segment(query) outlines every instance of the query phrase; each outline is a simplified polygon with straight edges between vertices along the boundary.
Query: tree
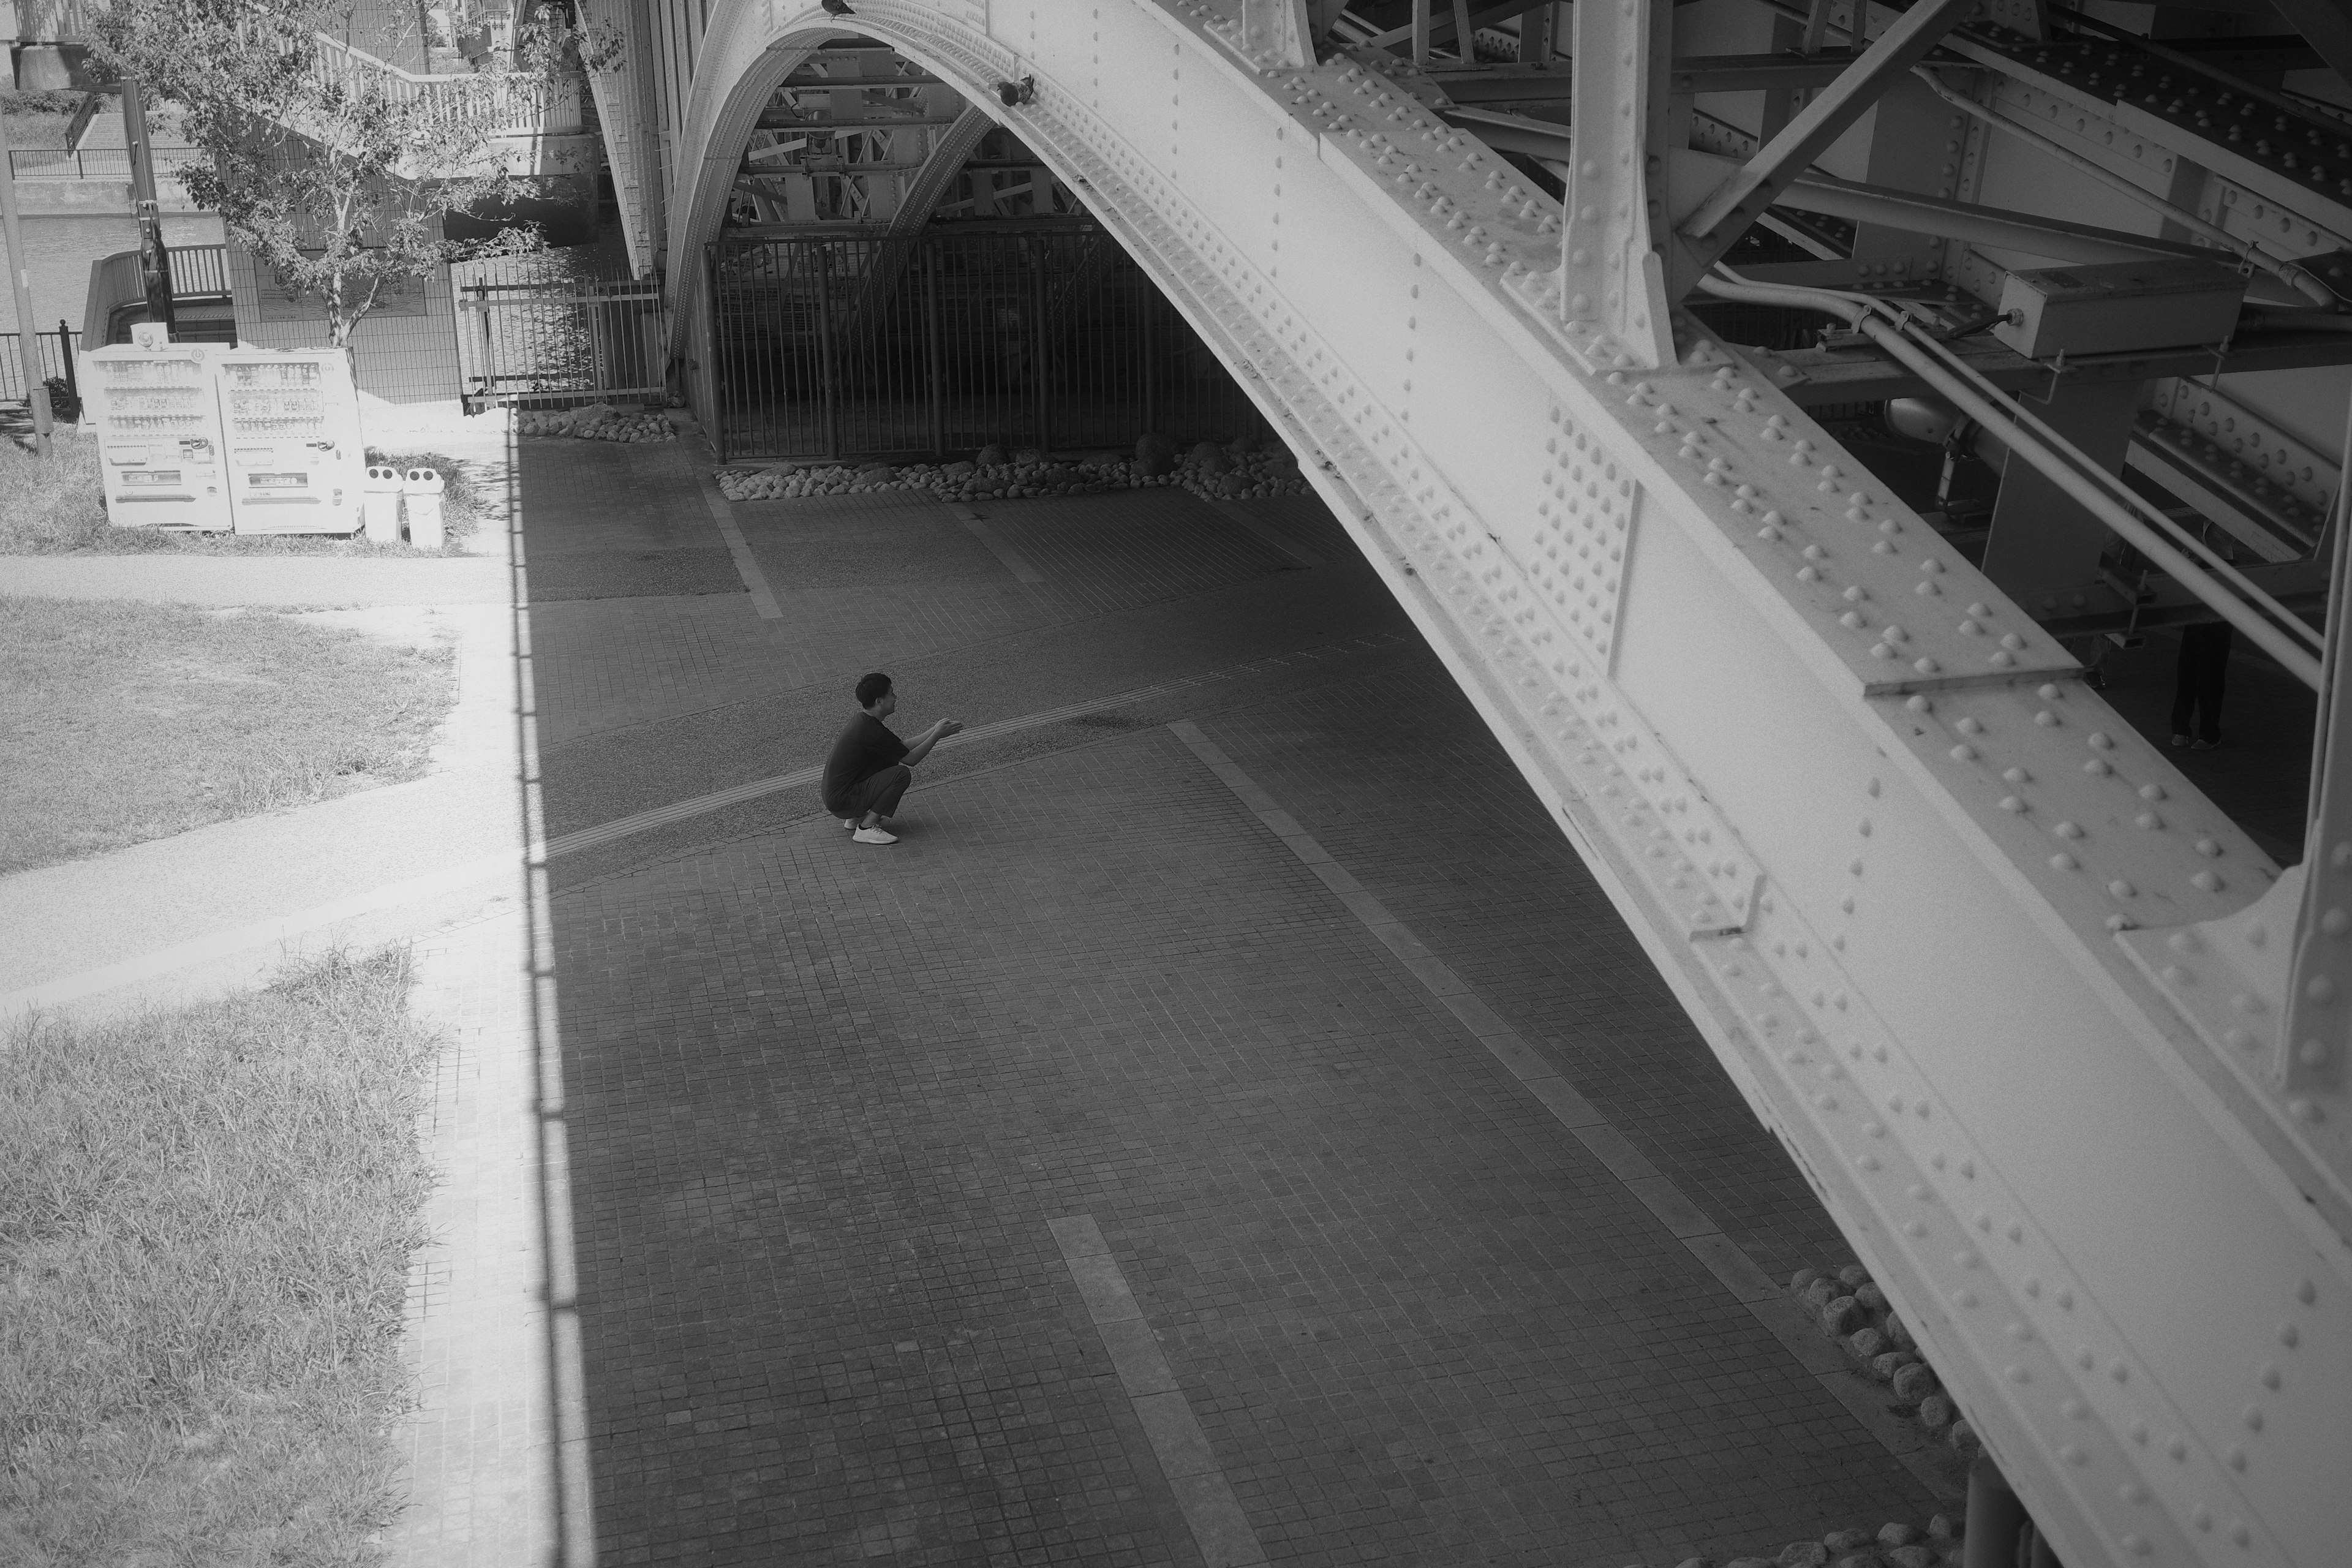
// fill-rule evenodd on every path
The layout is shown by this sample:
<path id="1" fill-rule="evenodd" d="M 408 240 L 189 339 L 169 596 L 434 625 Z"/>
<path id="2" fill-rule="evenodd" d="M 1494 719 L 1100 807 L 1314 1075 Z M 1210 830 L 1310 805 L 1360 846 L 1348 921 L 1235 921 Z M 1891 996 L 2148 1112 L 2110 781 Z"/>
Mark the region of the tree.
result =
<path id="1" fill-rule="evenodd" d="M 511 60 L 490 56 L 478 72 L 419 82 L 326 35 L 348 30 L 352 0 L 111 0 L 93 24 L 92 51 L 103 68 L 179 106 L 188 139 L 211 155 L 182 175 L 193 201 L 221 215 L 226 228 L 293 299 L 314 298 L 324 311 L 332 344 L 342 347 L 393 279 L 425 278 L 449 261 L 537 250 L 542 243 L 533 225 L 508 222 L 487 238 L 448 238 L 446 218 L 491 215 L 537 193 L 537 170 L 516 169 L 499 132 L 535 127 L 558 95 L 575 89 L 576 70 L 609 63 L 581 39 L 554 5 L 538 5 L 517 29 Z"/>

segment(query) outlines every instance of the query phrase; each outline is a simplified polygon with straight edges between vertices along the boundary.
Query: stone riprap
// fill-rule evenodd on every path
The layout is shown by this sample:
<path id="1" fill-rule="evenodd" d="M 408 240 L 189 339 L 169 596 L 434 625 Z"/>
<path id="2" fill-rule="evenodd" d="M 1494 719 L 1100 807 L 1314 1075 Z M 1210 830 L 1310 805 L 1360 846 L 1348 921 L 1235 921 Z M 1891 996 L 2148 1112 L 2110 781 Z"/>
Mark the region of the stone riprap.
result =
<path id="1" fill-rule="evenodd" d="M 664 414 L 652 410 L 630 414 L 601 404 L 582 409 L 548 412 L 524 411 L 517 414 L 516 433 L 525 437 L 556 437 L 633 443 L 671 441 L 677 438 L 677 428 Z"/>
<path id="2" fill-rule="evenodd" d="M 1792 1274 L 1787 1289 L 1807 1307 L 1823 1335 L 1837 1341 L 1862 1370 L 1891 1389 L 1904 1416 L 1943 1436 L 1957 1452 L 1973 1457 L 1982 1444 L 1920 1352 L 1917 1342 L 1862 1266 L 1851 1263 L 1832 1271 L 1801 1268 Z"/>
<path id="3" fill-rule="evenodd" d="M 1830 1531 L 1819 1539 L 1789 1542 L 1776 1550 L 1721 1561 L 1700 1555 L 1681 1560 L 1674 1568 L 1956 1568 L 1964 1559 L 1961 1521 L 1938 1514 L 1924 1527 L 1891 1521 L 1874 1533 L 1851 1529 Z M 1627 1568 L 1646 1568 L 1637 1563 Z"/>
<path id="4" fill-rule="evenodd" d="M 720 470 L 718 477 L 722 493 L 730 500 L 764 500 L 897 489 L 926 491 L 949 501 L 1020 499 L 1171 486 L 1184 489 L 1209 500 L 1248 500 L 1307 493 L 1307 486 L 1289 453 L 1200 444 L 1180 460 L 1166 459 L 1141 442 L 1137 457 L 1058 459 L 1033 451 L 1006 454 L 999 447 L 983 449 L 977 461 L 891 465 L 877 463 Z"/>

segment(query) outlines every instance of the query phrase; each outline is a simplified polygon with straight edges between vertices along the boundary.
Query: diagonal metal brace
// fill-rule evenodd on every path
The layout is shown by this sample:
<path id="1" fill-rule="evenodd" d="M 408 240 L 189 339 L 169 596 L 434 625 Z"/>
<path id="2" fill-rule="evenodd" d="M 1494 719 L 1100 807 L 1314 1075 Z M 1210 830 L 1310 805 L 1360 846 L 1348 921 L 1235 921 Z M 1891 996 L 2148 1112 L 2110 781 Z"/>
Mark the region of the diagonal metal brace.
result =
<path id="1" fill-rule="evenodd" d="M 1714 190 L 1681 225 L 1673 258 L 1672 297 L 1680 299 L 1748 228 L 1787 186 L 1919 61 L 1977 5 L 1979 0 L 1918 0 L 1832 84 L 1823 89 L 1739 170 Z"/>

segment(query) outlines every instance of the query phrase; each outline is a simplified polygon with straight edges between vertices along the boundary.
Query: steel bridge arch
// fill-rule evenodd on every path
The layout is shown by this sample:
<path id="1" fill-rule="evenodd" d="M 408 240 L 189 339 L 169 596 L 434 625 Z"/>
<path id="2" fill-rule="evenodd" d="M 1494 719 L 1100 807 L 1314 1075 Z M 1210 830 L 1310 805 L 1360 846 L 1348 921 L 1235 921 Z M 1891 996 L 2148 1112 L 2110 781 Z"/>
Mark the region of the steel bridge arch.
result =
<path id="1" fill-rule="evenodd" d="M 1781 1136 L 2068 1563 L 2323 1564 L 2352 1527 L 2339 1462 L 2352 1447 L 2352 1209 L 2312 1148 L 2352 1121 L 2342 1089 L 2306 1091 L 2299 1110 L 2207 1051 L 2153 978 L 2200 973 L 2191 926 L 2246 912 L 2271 891 L 2279 868 L 2088 687 L 2068 654 L 1748 363 L 1686 331 L 1685 362 L 1654 368 L 1563 302 L 1559 206 L 1419 101 L 1406 75 L 1345 58 L 1297 68 L 1244 52 L 1238 26 L 1195 0 L 860 0 L 851 21 L 790 0 L 723 0 L 712 10 L 673 168 L 673 343 L 708 390 L 704 254 L 760 105 L 814 47 L 853 35 L 891 44 L 1008 126 L 1085 201 L 1247 389 L 1509 751 L 1762 1120 Z M 1001 108 L 992 84 L 1027 77 L 1034 101 Z"/>

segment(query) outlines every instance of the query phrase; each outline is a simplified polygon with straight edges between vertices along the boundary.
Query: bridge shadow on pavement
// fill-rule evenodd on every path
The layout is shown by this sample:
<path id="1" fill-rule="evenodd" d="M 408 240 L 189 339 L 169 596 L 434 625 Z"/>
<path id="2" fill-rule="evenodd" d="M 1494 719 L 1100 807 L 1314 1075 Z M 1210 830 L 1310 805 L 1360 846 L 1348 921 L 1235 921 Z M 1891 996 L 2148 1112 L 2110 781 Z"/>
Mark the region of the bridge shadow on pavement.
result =
<path id="1" fill-rule="evenodd" d="M 596 1562 L 1618 1564 L 1739 1551 L 1933 1512 L 1937 1501 L 1661 1215 L 1654 1177 L 1765 1275 L 1847 1258 L 1817 1199 L 1746 1106 L 1497 743 L 1318 501 L 1249 502 L 1258 532 L 1180 491 L 996 504 L 986 520 L 1041 580 L 1027 583 L 945 506 L 901 494 L 735 506 L 731 515 L 782 614 L 759 615 L 697 485 L 698 448 L 522 440 L 519 469 L 541 816 L 550 840 L 621 821 L 629 830 L 549 858 L 543 916 L 559 1076 Z M 801 785 L 751 788 L 820 763 L 865 669 L 898 678 L 902 731 L 951 715 L 975 730 L 919 769 L 896 847 L 858 847 Z M 663 807 L 742 785 L 727 803 L 664 819 Z M 1506 1036 L 1540 1064 L 1501 1060 Z"/>

